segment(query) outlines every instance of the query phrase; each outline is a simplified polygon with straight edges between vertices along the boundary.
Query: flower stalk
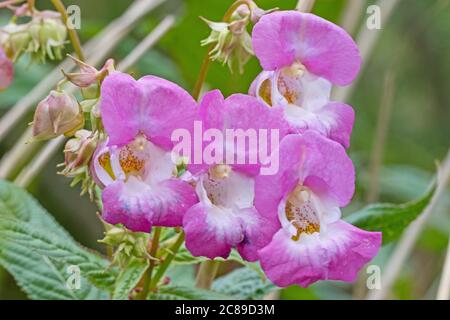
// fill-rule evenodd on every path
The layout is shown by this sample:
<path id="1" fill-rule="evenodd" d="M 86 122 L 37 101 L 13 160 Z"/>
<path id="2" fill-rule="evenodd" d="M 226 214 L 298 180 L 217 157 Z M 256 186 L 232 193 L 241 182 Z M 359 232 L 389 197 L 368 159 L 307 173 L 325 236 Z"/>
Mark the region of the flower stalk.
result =
<path id="1" fill-rule="evenodd" d="M 154 235 L 151 239 L 151 245 L 149 253 L 152 258 L 153 259 L 149 259 L 149 266 L 144 276 L 144 282 L 143 289 L 140 293 L 137 298 L 139 300 L 145 300 L 149 292 L 151 281 L 153 269 L 154 269 L 156 262 L 154 258 L 156 257 L 159 245 L 159 240 L 161 233 L 161 227 L 155 227 Z"/>
<path id="2" fill-rule="evenodd" d="M 85 58 L 82 49 L 81 43 L 78 35 L 75 29 L 73 28 L 67 28 L 70 39 L 76 54 L 81 61 L 85 61 Z M 68 16 L 64 4 L 60 1 L 62 0 L 51 0 L 51 1 L 55 8 L 61 15 L 63 21 L 66 26 L 67 27 Z"/>
<path id="3" fill-rule="evenodd" d="M 185 234 L 182 230 L 176 241 L 170 249 L 168 254 L 165 258 L 162 263 L 159 267 L 158 270 L 153 278 L 152 278 L 150 286 L 149 291 L 151 291 L 155 290 L 159 282 L 164 275 L 173 260 L 178 252 L 179 249 L 184 242 L 185 238 Z"/>
<path id="4" fill-rule="evenodd" d="M 196 280 L 196 286 L 197 288 L 206 289 L 210 289 L 211 286 L 217 274 L 220 265 L 219 261 L 212 260 L 208 260 L 201 263 L 199 269 Z"/>

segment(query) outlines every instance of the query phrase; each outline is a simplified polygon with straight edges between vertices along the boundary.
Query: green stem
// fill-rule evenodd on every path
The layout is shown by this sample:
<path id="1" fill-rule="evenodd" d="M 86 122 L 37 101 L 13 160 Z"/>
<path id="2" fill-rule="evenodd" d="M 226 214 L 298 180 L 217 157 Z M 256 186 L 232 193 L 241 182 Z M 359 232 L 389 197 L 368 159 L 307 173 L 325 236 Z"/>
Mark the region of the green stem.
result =
<path id="1" fill-rule="evenodd" d="M 75 52 L 79 60 L 84 61 L 85 61 L 85 58 L 82 49 L 78 34 L 74 28 L 67 28 L 70 40 L 74 49 Z M 66 26 L 67 27 L 68 15 L 65 7 L 61 0 L 51 0 L 51 1 L 55 8 L 61 15 L 63 21 Z"/>
<path id="2" fill-rule="evenodd" d="M 193 94 L 192 93 L 194 100 L 198 100 L 199 97 L 208 72 L 210 60 L 210 53 L 213 47 L 214 46 L 210 46 L 207 51 L 207 53 L 204 58 L 201 67 L 196 83 L 194 87 Z"/>
<path id="3" fill-rule="evenodd" d="M 155 266 L 155 261 L 154 259 L 150 259 L 149 266 L 145 275 L 144 276 L 144 282 L 143 289 L 139 295 L 137 297 L 138 300 L 145 300 L 149 292 L 151 283 L 152 273 Z M 161 228 L 159 227 L 155 227 L 154 233 L 149 254 L 150 254 L 152 258 L 155 258 L 158 250 L 159 244 L 159 240 L 161 233 Z"/>
<path id="4" fill-rule="evenodd" d="M 200 266 L 197 276 L 196 281 L 196 286 L 197 288 L 206 289 L 210 289 L 211 286 L 215 278 L 220 265 L 220 261 L 209 260 L 201 263 Z"/>
<path id="5" fill-rule="evenodd" d="M 152 291 L 156 288 L 160 280 L 164 275 L 166 271 L 170 265 L 184 241 L 185 237 L 183 230 L 178 237 L 176 241 L 170 249 L 169 248 L 170 251 L 166 257 L 165 258 L 163 262 L 159 267 L 157 272 L 153 278 L 152 277 L 151 282 L 149 290 Z"/>

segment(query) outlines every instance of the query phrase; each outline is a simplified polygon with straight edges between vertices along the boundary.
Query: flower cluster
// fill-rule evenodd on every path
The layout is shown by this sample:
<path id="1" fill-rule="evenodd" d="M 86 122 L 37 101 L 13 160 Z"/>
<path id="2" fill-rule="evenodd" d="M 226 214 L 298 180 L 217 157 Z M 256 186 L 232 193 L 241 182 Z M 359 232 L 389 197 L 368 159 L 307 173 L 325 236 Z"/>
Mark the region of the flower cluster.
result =
<path id="1" fill-rule="evenodd" d="M 353 281 L 361 267 L 376 255 L 381 244 L 381 233 L 360 230 L 341 219 L 341 208 L 349 204 L 354 194 L 355 172 L 353 164 L 347 154 L 355 114 L 350 106 L 330 100 L 331 85 L 349 85 L 359 72 L 361 61 L 357 45 L 341 28 L 314 15 L 292 11 L 262 12 L 250 7 L 251 11 L 239 8 L 228 25 L 209 23 L 214 33 L 207 42 L 218 43 L 212 54 L 227 63 L 238 48 L 234 44 L 250 43 L 264 70 L 254 81 L 248 94 L 235 94 L 226 98 L 217 90 L 207 92 L 199 103 L 177 84 L 154 76 L 145 76 L 137 80 L 127 74 L 114 71 L 110 60 L 100 71 L 77 60 L 81 72 L 66 74 L 66 79 L 81 88 L 85 100 L 79 104 L 70 94 L 54 92 L 38 106 L 34 122 L 35 136 L 51 137 L 62 134 L 74 136 L 66 145 L 66 175 L 74 177 L 87 173 L 101 190 L 103 221 L 113 225 L 121 225 L 134 232 L 150 233 L 153 226 L 182 228 L 186 237 L 186 248 L 195 256 L 227 258 L 235 248 L 246 261 L 259 261 L 268 278 L 278 286 L 298 285 L 307 286 L 319 280 Z M 263 170 L 267 162 L 260 149 L 264 146 L 278 162 L 276 173 L 265 174 Z M 260 140 L 264 130 L 277 133 L 268 145 L 250 142 L 252 134 L 258 132 Z M 246 133 L 248 140 L 236 149 L 234 139 L 219 140 L 230 132 Z M 181 153 L 174 132 L 187 132 L 193 139 Z M 80 130 L 86 117 L 79 116 L 88 112 L 92 118 L 90 131 Z M 207 163 L 196 160 L 197 150 L 214 160 Z M 251 37 L 244 30 L 248 19 L 255 23 Z M 194 139 L 199 131 L 205 133 L 202 141 Z M 92 87 L 99 89 L 91 98 L 88 92 Z M 129 253 L 135 244 L 134 240 L 127 245 Z"/>

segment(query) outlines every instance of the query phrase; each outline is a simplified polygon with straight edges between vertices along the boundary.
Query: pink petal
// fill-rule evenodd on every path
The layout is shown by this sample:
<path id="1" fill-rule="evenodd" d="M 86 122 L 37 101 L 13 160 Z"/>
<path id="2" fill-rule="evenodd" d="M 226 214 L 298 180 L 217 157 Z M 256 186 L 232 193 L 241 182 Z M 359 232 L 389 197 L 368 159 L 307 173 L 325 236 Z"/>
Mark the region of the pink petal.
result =
<path id="1" fill-rule="evenodd" d="M 339 221 L 328 226 L 327 232 L 308 236 L 298 241 L 293 241 L 288 233 L 284 230 L 278 231 L 269 245 L 259 251 L 260 255 L 261 266 L 270 280 L 280 287 L 284 287 L 295 284 L 305 287 L 319 280 L 338 280 L 350 282 L 355 280 L 358 272 L 364 265 L 376 256 L 381 245 L 381 233 L 361 230 L 342 221 Z"/>
<path id="2" fill-rule="evenodd" d="M 104 206 L 103 215 L 104 220 L 112 224 L 122 224 L 132 231 L 146 232 L 150 232 L 152 225 L 172 227 L 177 226 L 181 226 L 184 212 L 198 201 L 193 188 L 187 183 L 183 181 L 174 179 L 163 181 L 157 186 L 152 188 L 147 184 L 131 176 L 127 182 L 117 181 L 103 189 L 102 197 Z"/>
<path id="3" fill-rule="evenodd" d="M 131 141 L 139 132 L 143 132 L 152 142 L 166 149 L 172 147 L 171 136 L 174 130 L 184 128 L 192 131 L 193 122 L 196 116 L 196 103 L 186 91 L 177 85 L 166 80 L 152 76 L 146 76 L 137 81 L 127 74 L 114 72 L 103 80 L 101 91 L 101 113 L 105 129 L 110 138 L 109 144 L 122 146 Z"/>
<path id="4" fill-rule="evenodd" d="M 195 256 L 204 256 L 213 259 L 217 257 L 227 258 L 230 253 L 232 248 L 243 240 L 243 231 L 239 217 L 226 210 L 222 210 L 214 206 L 209 206 L 203 203 L 198 203 L 188 210 L 185 215 L 183 221 L 183 226 L 186 236 L 186 248 Z"/>
<path id="5" fill-rule="evenodd" d="M 279 171 L 274 175 L 261 175 L 256 177 L 255 182 L 255 207 L 261 214 L 275 221 L 278 221 L 278 207 L 283 198 L 290 192 L 293 190 L 298 183 L 300 178 L 299 165 L 302 155 L 302 149 L 294 147 L 295 141 L 300 137 L 297 135 L 288 135 L 281 141 L 279 158 L 280 156 Z"/>
<path id="6" fill-rule="evenodd" d="M 254 51 L 265 70 L 273 70 L 291 65 L 295 60 L 299 60 L 311 73 L 325 78 L 337 85 L 348 85 L 354 80 L 360 69 L 361 59 L 358 48 L 352 38 L 341 28 L 330 22 L 312 14 L 307 14 L 294 11 L 280 11 L 263 16 L 254 28 L 252 38 Z"/>
<path id="7" fill-rule="evenodd" d="M 271 141 L 271 135 L 273 131 L 278 131 L 280 141 L 287 133 L 288 127 L 286 122 L 283 118 L 282 110 L 277 108 L 268 108 L 254 97 L 242 94 L 236 94 L 224 99 L 220 91 L 215 90 L 205 94 L 200 105 L 200 117 L 204 131 L 212 128 L 220 130 L 225 138 L 226 129 L 242 129 L 244 132 L 250 129 L 255 131 L 258 136 L 261 129 L 266 130 L 267 134 L 268 150 L 272 150 Z M 235 150 L 235 162 L 232 164 L 233 168 L 249 175 L 254 175 L 258 174 L 261 164 L 258 157 L 256 164 L 249 164 L 249 156 L 250 152 L 258 154 L 257 148 L 251 150 L 247 140 L 245 152 L 245 164 L 236 164 L 237 154 Z M 205 166 L 193 165 L 189 167 L 194 173 L 205 169 Z M 225 149 L 226 144 L 224 140 Z M 203 148 L 207 145 L 206 143 Z"/>
<path id="8" fill-rule="evenodd" d="M 179 86 L 167 80 L 153 76 L 145 76 L 138 81 L 145 93 L 143 108 L 141 110 L 141 124 L 140 129 L 155 143 L 167 149 L 171 148 L 173 144 L 171 141 L 171 136 L 174 130 L 179 129 L 193 130 L 193 123 L 197 116 L 197 104 L 193 98 L 183 89 Z"/>
<path id="9" fill-rule="evenodd" d="M 329 137 L 333 140 L 338 142 L 346 148 L 350 147 L 350 140 L 354 122 L 355 116 L 354 109 L 350 106 L 345 104 L 333 102 L 323 108 L 322 112 L 320 113 L 328 115 L 326 118 L 331 118 L 332 120 L 328 127 L 329 133 Z"/>
<path id="10" fill-rule="evenodd" d="M 244 235 L 244 239 L 236 246 L 240 254 L 245 260 L 253 262 L 259 260 L 259 255 L 258 250 L 269 244 L 273 236 L 280 227 L 278 221 L 271 219 L 267 219 L 260 215 L 255 208 L 251 208 L 244 210 L 240 216 Z"/>
<path id="11" fill-rule="evenodd" d="M 6 89 L 11 83 L 13 79 L 14 74 L 14 70 L 12 60 L 8 59 L 2 48 L 0 46 L 0 90 Z"/>
<path id="12" fill-rule="evenodd" d="M 132 141 L 139 132 L 141 122 L 140 111 L 143 103 L 144 95 L 137 81 L 127 74 L 118 72 L 114 72 L 105 78 L 101 87 L 101 96 L 100 109 L 103 123 L 106 131 L 109 136 L 109 145 L 117 145 L 122 146 Z"/>
<path id="13" fill-rule="evenodd" d="M 349 204 L 354 194 L 355 186 L 355 170 L 352 162 L 341 145 L 327 138 L 312 131 L 307 131 L 298 138 L 293 138 L 291 143 L 291 148 L 299 148 L 304 150 L 304 160 L 301 170 L 303 183 L 314 191 L 314 187 L 318 185 L 318 181 L 325 184 L 327 188 L 327 193 L 336 200 L 341 208 Z M 279 156 L 283 159 L 283 155 Z"/>

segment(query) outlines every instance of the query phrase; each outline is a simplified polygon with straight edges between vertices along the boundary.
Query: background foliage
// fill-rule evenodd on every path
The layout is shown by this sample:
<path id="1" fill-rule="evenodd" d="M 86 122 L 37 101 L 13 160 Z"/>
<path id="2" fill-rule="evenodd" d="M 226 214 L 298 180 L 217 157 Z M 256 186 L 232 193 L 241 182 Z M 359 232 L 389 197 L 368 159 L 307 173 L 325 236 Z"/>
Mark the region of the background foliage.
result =
<path id="1" fill-rule="evenodd" d="M 376 47 L 367 62 L 367 66 L 350 101 L 357 113 L 350 155 L 357 165 L 358 179 L 357 194 L 348 213 L 363 207 L 367 192 L 369 164 L 385 75 L 389 71 L 395 75 L 393 107 L 380 182 L 380 200 L 399 203 L 417 199 L 426 192 L 435 171 L 435 159 L 443 159 L 449 146 L 450 128 L 450 98 L 448 94 L 450 67 L 450 0 L 402 0 L 388 23 L 382 23 L 383 31 Z M 189 90 L 193 87 L 205 50 L 198 44 L 209 32 L 206 26 L 197 16 L 204 16 L 211 20 L 219 20 L 232 0 L 169 0 L 140 23 L 120 45 L 112 56 L 119 61 L 168 13 L 177 13 L 178 24 L 131 70 L 135 77 L 147 74 L 159 75 L 176 82 Z M 29 189 L 42 205 L 83 245 L 103 251 L 104 247 L 95 241 L 102 237 L 102 228 L 95 215 L 95 206 L 85 197 L 80 199 L 77 188 L 71 189 L 68 180 L 56 174 L 55 164 L 62 162 L 62 152 L 45 167 Z M 393 299 L 434 298 L 430 295 L 437 283 L 447 244 L 450 227 L 449 211 L 450 198 L 447 194 L 428 224 L 394 288 Z M 64 2 L 81 6 L 82 24 L 80 33 L 83 43 L 122 13 L 132 1 L 126 0 L 75 0 Z M 237 92 L 246 92 L 251 82 L 260 70 L 258 62 L 254 58 L 245 68 L 245 74 L 230 74 L 226 67 L 213 63 L 206 82 L 209 88 L 221 88 L 225 95 Z M 0 116 L 35 85 L 53 66 L 29 66 L 25 58 L 16 68 L 16 76 L 12 87 L 5 93 L 0 94 Z M 294 287 L 283 290 L 281 296 L 285 299 L 347 299 L 353 294 L 349 285 L 328 282 L 314 285 L 308 289 Z M 317 0 L 314 13 L 338 23 L 345 0 Z M 25 298 L 10 274 L 0 268 L 0 299 Z M 193 277 L 192 265 L 186 264 L 171 270 L 171 276 L 179 285 L 189 284 Z M 27 121 L 23 121 L 0 145 L 0 155 L 10 148 L 26 126 Z M 278 7 L 284 9 L 293 9 L 297 0 L 262 0 L 257 2 L 263 8 Z M 395 243 L 384 247 L 374 263 L 383 266 Z M 239 292 L 244 295 L 253 290 L 264 288 L 267 284 L 254 282 Z M 189 294 L 181 287 L 167 288 L 166 295 Z M 224 283 L 214 284 L 225 294 L 232 290 Z M 100 296 L 104 293 L 93 290 L 82 294 Z M 37 1 L 38 8 L 45 8 L 47 1 Z M 239 278 L 240 274 L 230 273 L 227 277 Z M 0 15 L 1 22 L 8 18 Z M 64 236 L 68 243 L 71 237 Z"/>

